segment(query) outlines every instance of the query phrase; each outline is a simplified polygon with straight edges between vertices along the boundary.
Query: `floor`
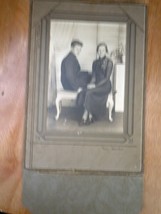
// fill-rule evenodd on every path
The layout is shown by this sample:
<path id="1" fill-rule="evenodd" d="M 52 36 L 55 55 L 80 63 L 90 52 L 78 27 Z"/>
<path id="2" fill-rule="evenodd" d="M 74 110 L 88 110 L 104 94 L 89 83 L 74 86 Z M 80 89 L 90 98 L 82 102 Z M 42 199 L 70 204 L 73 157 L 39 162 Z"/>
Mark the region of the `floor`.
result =
<path id="1" fill-rule="evenodd" d="M 52 130 L 61 131 L 76 132 L 91 133 L 110 133 L 122 133 L 123 131 L 123 113 L 113 113 L 113 122 L 110 122 L 108 118 L 108 111 L 107 109 L 107 113 L 104 118 L 91 124 L 87 126 L 80 126 L 79 123 L 80 120 L 83 112 L 82 109 L 81 109 L 74 107 L 62 107 L 62 110 L 59 119 L 56 121 L 55 119 L 56 111 L 55 107 L 53 107 L 48 109 L 47 129 L 47 130 L 52 131 Z"/>

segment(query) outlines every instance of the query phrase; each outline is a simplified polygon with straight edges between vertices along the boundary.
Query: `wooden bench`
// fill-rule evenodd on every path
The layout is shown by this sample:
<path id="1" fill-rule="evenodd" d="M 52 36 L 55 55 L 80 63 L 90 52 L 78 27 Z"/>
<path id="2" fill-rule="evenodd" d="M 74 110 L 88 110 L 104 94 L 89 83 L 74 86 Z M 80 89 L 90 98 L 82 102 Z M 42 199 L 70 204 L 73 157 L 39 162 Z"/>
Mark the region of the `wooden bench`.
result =
<path id="1" fill-rule="evenodd" d="M 56 106 L 56 112 L 57 110 L 56 114 L 55 119 L 58 120 L 60 115 L 62 106 L 62 102 L 66 100 L 69 101 L 76 101 L 77 95 L 78 93 L 76 92 L 64 90 L 62 89 L 57 92 L 56 101 L 55 100 Z M 114 97 L 112 91 L 111 91 L 108 97 L 106 104 L 106 106 L 109 110 L 109 121 L 112 122 L 113 120 L 112 116 L 112 112 L 114 105 Z"/>
<path id="2" fill-rule="evenodd" d="M 56 105 L 56 109 L 57 113 L 56 114 L 55 119 L 58 120 L 61 112 L 62 102 L 66 100 L 71 101 L 75 101 L 77 97 L 77 92 L 70 91 L 64 90 L 63 89 L 57 92 L 56 102 L 55 100 Z"/>

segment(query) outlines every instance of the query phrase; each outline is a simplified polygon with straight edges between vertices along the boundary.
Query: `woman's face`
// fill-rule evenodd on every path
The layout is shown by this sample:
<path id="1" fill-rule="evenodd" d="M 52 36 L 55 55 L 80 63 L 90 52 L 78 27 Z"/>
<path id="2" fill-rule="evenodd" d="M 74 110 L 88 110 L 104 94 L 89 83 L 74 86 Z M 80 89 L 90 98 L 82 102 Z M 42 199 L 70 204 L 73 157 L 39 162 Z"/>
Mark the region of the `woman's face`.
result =
<path id="1" fill-rule="evenodd" d="M 106 56 L 106 49 L 104 45 L 101 45 L 98 50 L 98 54 L 100 58 L 104 58 L 102 57 Z"/>

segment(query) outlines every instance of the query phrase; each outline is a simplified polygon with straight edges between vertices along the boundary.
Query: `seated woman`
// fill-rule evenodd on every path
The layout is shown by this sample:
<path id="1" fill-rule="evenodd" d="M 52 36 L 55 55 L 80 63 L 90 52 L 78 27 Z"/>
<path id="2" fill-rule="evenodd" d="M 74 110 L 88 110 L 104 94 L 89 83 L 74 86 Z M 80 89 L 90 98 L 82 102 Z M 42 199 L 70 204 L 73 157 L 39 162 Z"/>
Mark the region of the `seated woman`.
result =
<path id="1" fill-rule="evenodd" d="M 88 125 L 94 121 L 95 120 L 97 120 L 105 115 L 106 111 L 106 102 L 109 94 L 111 90 L 111 83 L 110 78 L 112 71 L 113 67 L 113 63 L 112 60 L 107 57 L 108 49 L 106 44 L 102 42 L 103 43 L 99 43 L 96 50 L 98 55 L 98 59 L 97 59 L 93 62 L 92 69 L 92 79 L 91 84 L 88 85 L 88 89 L 87 89 L 85 98 L 84 107 L 85 108 L 84 112 L 80 125 Z"/>

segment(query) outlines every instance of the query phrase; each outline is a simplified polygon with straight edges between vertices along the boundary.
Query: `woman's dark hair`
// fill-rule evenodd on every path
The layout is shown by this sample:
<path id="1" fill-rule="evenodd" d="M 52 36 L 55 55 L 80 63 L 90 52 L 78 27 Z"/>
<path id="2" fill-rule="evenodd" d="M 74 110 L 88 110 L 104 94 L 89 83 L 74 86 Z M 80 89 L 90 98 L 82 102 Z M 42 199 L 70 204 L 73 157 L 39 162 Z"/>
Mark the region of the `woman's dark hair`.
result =
<path id="1" fill-rule="evenodd" d="M 97 53 L 98 51 L 100 46 L 104 46 L 107 54 L 108 52 L 108 48 L 106 44 L 107 43 L 102 42 L 98 44 L 96 50 Z"/>

